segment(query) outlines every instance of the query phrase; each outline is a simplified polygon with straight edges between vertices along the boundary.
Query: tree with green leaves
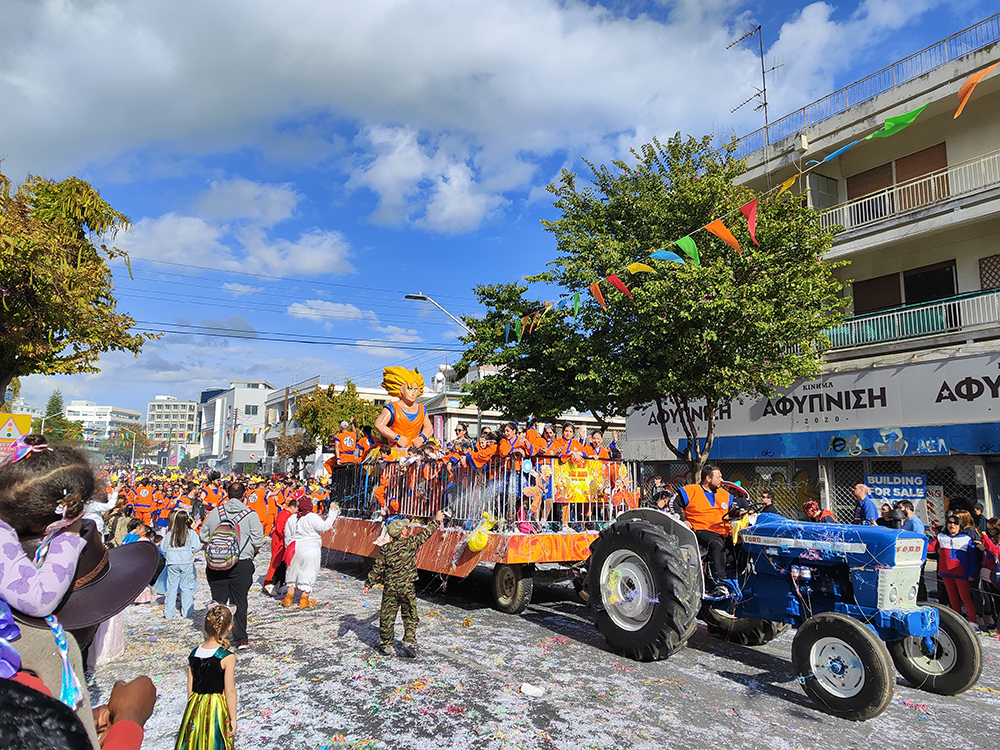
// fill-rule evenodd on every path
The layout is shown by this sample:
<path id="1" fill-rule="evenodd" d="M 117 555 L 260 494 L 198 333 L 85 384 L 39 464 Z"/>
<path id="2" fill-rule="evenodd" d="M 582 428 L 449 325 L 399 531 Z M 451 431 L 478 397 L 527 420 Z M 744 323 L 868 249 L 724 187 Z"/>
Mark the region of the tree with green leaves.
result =
<path id="1" fill-rule="evenodd" d="M 279 437 L 275 442 L 275 449 L 278 456 L 293 460 L 293 474 L 299 474 L 299 462 L 316 452 L 316 441 L 307 430 L 293 433 L 289 432 Z"/>
<path id="2" fill-rule="evenodd" d="M 106 455 L 111 455 L 115 460 L 130 461 L 133 455 L 133 445 L 136 462 L 140 460 L 153 451 L 155 443 L 141 424 L 133 427 L 121 428 L 111 433 L 108 439 L 101 442 L 99 450 Z"/>
<path id="3" fill-rule="evenodd" d="M 43 434 L 49 443 L 56 444 L 77 444 L 83 441 L 83 427 L 82 423 L 67 419 L 64 415 L 64 401 L 60 390 L 56 389 L 52 393 L 47 401 L 43 417 L 32 419 L 32 432 Z"/>
<path id="4" fill-rule="evenodd" d="M 340 431 L 340 423 L 344 421 L 353 422 L 356 427 L 372 426 L 383 408 L 359 397 L 354 382 L 347 380 L 344 388 L 339 393 L 335 386 L 331 385 L 324 389 L 317 387 L 313 392 L 299 396 L 294 419 L 311 435 L 325 442 Z"/>
<path id="5" fill-rule="evenodd" d="M 828 340 L 823 332 L 841 321 L 847 302 L 832 271 L 840 264 L 823 259 L 834 234 L 821 228 L 818 215 L 792 195 L 760 196 L 733 181 L 746 169 L 743 161 L 732 159 L 732 147 L 717 151 L 710 140 L 675 137 L 664 143 L 655 140 L 633 154 L 633 160 L 599 166 L 586 162 L 594 178 L 582 185 L 568 170 L 549 188 L 561 217 L 542 224 L 557 240 L 557 255 L 545 271 L 526 280 L 553 288 L 549 300 L 529 295 L 527 285 L 510 284 L 476 287 L 475 294 L 488 311 L 482 319 L 465 318 L 473 333 L 464 339 L 468 347 L 457 369 L 462 373 L 474 363 L 497 365 L 499 374 L 469 384 L 467 400 L 517 417 L 559 412 L 570 406 L 602 416 L 624 416 L 629 408 L 654 404 L 666 446 L 697 473 L 710 456 L 719 410 L 732 401 L 773 395 L 776 388 L 819 373 Z M 685 263 L 649 259 L 656 250 L 680 251 L 675 243 L 721 216 L 738 241 L 740 252 L 704 230 L 692 237 L 697 249 Z M 755 245 L 739 208 L 758 197 Z M 610 274 L 620 275 L 632 298 L 605 281 Z M 687 440 L 673 440 L 667 430 L 677 422 Z M 604 306 L 587 289 L 599 281 Z M 580 293 L 579 310 L 572 300 Z M 520 326 L 519 337 L 508 332 Z"/>
<path id="6" fill-rule="evenodd" d="M 56 182 L 32 176 L 14 193 L 9 180 L 0 173 L 0 394 L 4 394 L 12 378 L 33 374 L 68 374 L 98 371 L 98 356 L 109 351 L 129 351 L 137 354 L 152 334 L 129 334 L 134 319 L 117 311 L 112 274 L 105 260 L 128 257 L 123 251 L 96 242 L 130 226 L 128 218 L 108 205 L 90 184 L 75 177 Z"/>

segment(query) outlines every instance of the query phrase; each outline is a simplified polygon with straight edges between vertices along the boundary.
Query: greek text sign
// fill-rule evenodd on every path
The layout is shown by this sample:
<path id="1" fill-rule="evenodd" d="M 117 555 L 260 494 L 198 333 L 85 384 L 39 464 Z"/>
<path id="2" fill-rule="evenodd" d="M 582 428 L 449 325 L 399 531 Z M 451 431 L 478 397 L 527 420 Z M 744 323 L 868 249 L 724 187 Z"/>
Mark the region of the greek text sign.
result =
<path id="1" fill-rule="evenodd" d="M 923 500 L 926 496 L 927 485 L 926 474 L 881 474 L 879 475 L 866 475 L 864 482 L 870 489 L 873 500 L 893 503 L 900 500 Z"/>
<path id="2" fill-rule="evenodd" d="M 956 424 L 971 424 L 1000 421 L 1000 354 L 985 355 L 825 375 L 814 380 L 798 381 L 790 388 L 780 389 L 775 398 L 727 404 L 716 415 L 716 436 L 730 436 L 809 432 L 883 430 L 886 440 L 899 439 L 893 428 Z M 643 406 L 630 412 L 627 423 L 627 440 L 663 440 L 656 406 Z M 685 438 L 680 414 L 668 398 L 663 403 L 672 407 L 661 416 L 671 438 Z M 704 409 L 699 403 L 691 410 L 696 423 L 704 433 Z"/>

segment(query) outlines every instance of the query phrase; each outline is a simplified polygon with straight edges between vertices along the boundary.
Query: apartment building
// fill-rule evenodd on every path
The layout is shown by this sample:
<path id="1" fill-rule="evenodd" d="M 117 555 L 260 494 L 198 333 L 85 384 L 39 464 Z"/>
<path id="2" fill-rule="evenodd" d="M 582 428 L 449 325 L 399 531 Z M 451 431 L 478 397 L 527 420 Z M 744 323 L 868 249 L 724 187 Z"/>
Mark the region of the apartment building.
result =
<path id="1" fill-rule="evenodd" d="M 198 409 L 198 401 L 181 401 L 172 396 L 159 395 L 147 404 L 146 419 L 146 432 L 153 441 L 164 441 L 172 444 L 185 443 L 198 443 L 199 439 L 196 425 Z"/>
<path id="2" fill-rule="evenodd" d="M 142 412 L 113 406 L 101 406 L 92 401 L 80 400 L 72 400 L 64 409 L 64 416 L 69 420 L 82 423 L 84 443 L 87 447 L 97 448 L 101 442 L 122 431 L 132 430 L 140 424 Z"/>
<path id="3" fill-rule="evenodd" d="M 255 465 L 264 455 L 264 421 L 265 401 L 276 388 L 266 380 L 231 379 L 229 388 L 213 394 L 197 405 L 201 433 L 198 460 L 199 465 L 239 471 L 249 464 Z"/>
<path id="4" fill-rule="evenodd" d="M 829 333 L 832 345 L 822 377 L 787 388 L 776 399 L 728 406 L 720 421 L 712 456 L 728 476 L 751 488 L 780 488 L 778 498 L 791 511 L 809 499 L 819 500 L 842 520 L 850 520 L 854 506 L 852 487 L 865 479 L 917 483 L 913 492 L 925 517 L 940 518 L 945 500 L 960 496 L 980 500 L 991 514 L 1000 482 L 1000 268 L 1000 70 L 982 80 L 957 120 L 958 90 L 969 77 L 1000 60 L 1000 17 L 1000 13 L 840 90 L 741 139 L 738 153 L 749 162 L 744 182 L 762 193 L 881 126 L 885 119 L 927 106 L 911 126 L 891 137 L 862 142 L 798 179 L 791 192 L 804 196 L 826 227 L 840 227 L 828 258 L 850 262 L 838 272 L 853 302 L 849 319 Z M 629 419 L 630 455 L 655 460 L 669 460 L 657 425 L 647 410 L 637 410 Z"/>

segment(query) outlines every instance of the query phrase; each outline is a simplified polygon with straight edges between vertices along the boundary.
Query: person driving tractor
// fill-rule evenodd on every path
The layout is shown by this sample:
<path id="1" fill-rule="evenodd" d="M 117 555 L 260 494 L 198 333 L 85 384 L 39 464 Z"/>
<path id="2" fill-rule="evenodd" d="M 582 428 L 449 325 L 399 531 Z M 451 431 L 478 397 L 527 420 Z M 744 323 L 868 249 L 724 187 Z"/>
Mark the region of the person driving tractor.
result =
<path id="1" fill-rule="evenodd" d="M 731 531 L 730 522 L 726 519 L 733 499 L 722 486 L 723 479 L 721 469 L 711 464 L 706 464 L 701 471 L 701 482 L 680 487 L 674 499 L 674 510 L 695 533 L 699 543 L 708 552 L 709 574 L 716 585 L 710 596 L 716 598 L 726 598 L 730 592 L 720 584 L 726 573 L 725 542 Z"/>

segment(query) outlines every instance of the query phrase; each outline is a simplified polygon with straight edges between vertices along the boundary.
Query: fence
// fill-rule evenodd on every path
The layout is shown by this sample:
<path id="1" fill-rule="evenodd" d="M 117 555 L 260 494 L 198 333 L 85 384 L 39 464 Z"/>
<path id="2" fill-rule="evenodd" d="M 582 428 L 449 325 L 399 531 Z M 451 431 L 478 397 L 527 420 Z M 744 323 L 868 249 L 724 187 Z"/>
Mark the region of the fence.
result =
<path id="1" fill-rule="evenodd" d="M 380 461 L 338 467 L 332 476 L 331 500 L 339 504 L 343 514 L 349 517 L 370 518 L 380 514 L 397 514 L 416 517 L 429 517 L 443 509 L 471 528 L 487 513 L 498 521 L 498 530 L 512 529 L 519 523 L 535 525 L 546 522 L 592 529 L 613 519 L 621 510 L 638 505 L 640 498 L 638 489 L 639 465 L 634 462 L 588 459 L 578 462 L 562 462 L 557 459 L 533 457 L 529 460 L 510 458 L 492 461 L 480 469 L 451 462 L 422 459 L 388 463 Z M 552 516 L 554 504 L 561 505 L 559 517 Z"/>
<path id="2" fill-rule="evenodd" d="M 736 158 L 744 158 L 757 151 L 845 111 L 849 108 L 870 100 L 902 84 L 915 79 L 947 63 L 1000 41 L 1000 12 L 933 45 L 843 88 L 740 139 L 737 144 Z"/>
<path id="3" fill-rule="evenodd" d="M 890 217 L 907 213 L 950 199 L 1000 185 L 1000 151 L 995 151 L 981 157 L 944 168 L 876 192 L 830 208 L 820 215 L 821 226 L 826 229 L 840 226 L 846 229 L 858 228 Z"/>
<path id="4" fill-rule="evenodd" d="M 928 488 L 940 487 L 946 500 L 960 497 L 981 502 L 985 499 L 981 488 L 977 485 L 976 474 L 977 457 L 961 455 L 916 457 L 839 459 L 833 462 L 831 493 L 833 497 L 833 511 L 839 522 L 850 523 L 854 517 L 856 502 L 853 492 L 855 485 L 863 482 L 865 474 L 926 474 Z"/>
<path id="5" fill-rule="evenodd" d="M 831 344 L 831 350 L 835 350 L 959 331 L 967 331 L 978 328 L 993 327 L 1000 324 L 1000 290 L 991 290 L 984 292 L 977 292 L 928 303 L 852 317 L 837 327 L 826 331 Z"/>

